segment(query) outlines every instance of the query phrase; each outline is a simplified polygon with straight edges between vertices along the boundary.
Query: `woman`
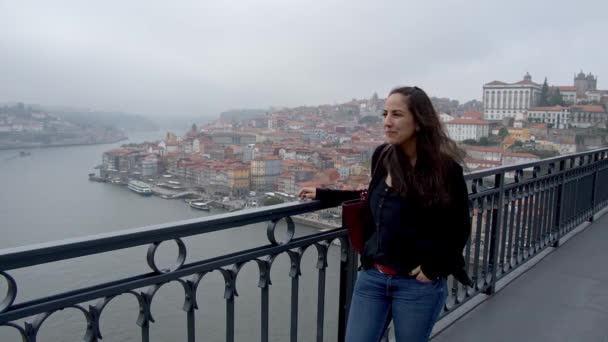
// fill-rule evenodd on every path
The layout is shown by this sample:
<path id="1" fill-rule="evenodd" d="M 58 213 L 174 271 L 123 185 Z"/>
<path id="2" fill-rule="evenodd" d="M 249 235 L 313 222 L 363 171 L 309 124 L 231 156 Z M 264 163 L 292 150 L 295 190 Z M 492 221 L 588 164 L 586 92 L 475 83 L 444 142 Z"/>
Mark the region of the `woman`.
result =
<path id="1" fill-rule="evenodd" d="M 429 98 L 424 91 L 416 87 L 400 87 L 391 91 L 386 101 L 383 113 L 386 143 L 377 148 L 372 157 L 372 179 L 368 188 L 369 206 L 374 222 L 364 227 L 365 244 L 361 256 L 361 269 L 358 275 L 350 308 L 346 336 L 348 342 L 368 342 L 379 341 L 392 318 L 397 341 L 428 341 L 433 327 L 444 305 L 447 292 L 446 277 L 452 273 L 463 285 L 471 282 L 464 270 L 463 249 L 470 235 L 470 224 L 468 194 L 460 163 L 462 155 L 456 144 L 447 137 Z M 348 191 L 308 188 L 300 189 L 299 197 L 318 200 L 337 205 L 347 200 L 359 198 L 360 191 Z"/>

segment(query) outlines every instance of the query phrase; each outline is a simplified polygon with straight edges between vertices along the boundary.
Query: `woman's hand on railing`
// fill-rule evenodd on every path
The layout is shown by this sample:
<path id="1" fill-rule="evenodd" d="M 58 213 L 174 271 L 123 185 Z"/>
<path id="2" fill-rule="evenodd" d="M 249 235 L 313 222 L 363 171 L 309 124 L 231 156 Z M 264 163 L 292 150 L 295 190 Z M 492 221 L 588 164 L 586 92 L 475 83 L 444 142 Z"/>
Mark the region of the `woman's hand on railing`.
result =
<path id="1" fill-rule="evenodd" d="M 304 187 L 298 191 L 298 196 L 301 199 L 312 199 L 312 200 L 316 199 L 316 188 L 312 187 Z"/>

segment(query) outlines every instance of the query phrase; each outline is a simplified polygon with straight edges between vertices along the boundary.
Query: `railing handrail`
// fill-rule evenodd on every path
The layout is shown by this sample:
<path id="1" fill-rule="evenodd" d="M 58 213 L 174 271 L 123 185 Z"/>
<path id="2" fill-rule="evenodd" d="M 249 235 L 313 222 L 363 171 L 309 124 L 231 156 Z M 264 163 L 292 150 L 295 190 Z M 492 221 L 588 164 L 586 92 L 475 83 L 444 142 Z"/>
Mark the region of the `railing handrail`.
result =
<path id="1" fill-rule="evenodd" d="M 504 173 L 528 168 L 533 167 L 538 165 L 542 165 L 559 162 L 576 158 L 583 156 L 591 155 L 604 152 L 608 153 L 608 148 L 601 148 L 599 149 L 591 150 L 577 153 L 559 156 L 543 159 L 533 162 L 520 163 L 506 166 L 503 166 L 487 169 L 469 172 L 465 174 L 465 179 L 469 180 L 475 178 L 480 178 L 500 173 Z"/>
<path id="2" fill-rule="evenodd" d="M 128 229 L 113 232 L 92 235 L 12 248 L 0 249 L 0 271 L 3 271 L 101 253 L 184 237 L 212 232 L 220 230 L 240 227 L 244 225 L 268 221 L 289 216 L 306 213 L 326 208 L 320 201 L 279 204 L 261 208 L 255 208 L 192 219 Z"/>

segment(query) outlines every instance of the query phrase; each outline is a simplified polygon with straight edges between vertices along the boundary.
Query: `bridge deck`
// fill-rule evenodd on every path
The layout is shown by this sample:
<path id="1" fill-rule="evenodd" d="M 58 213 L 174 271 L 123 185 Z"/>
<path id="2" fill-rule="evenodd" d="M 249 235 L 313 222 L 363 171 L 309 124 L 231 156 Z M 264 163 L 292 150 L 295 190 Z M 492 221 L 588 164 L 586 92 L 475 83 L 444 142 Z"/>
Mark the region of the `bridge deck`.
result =
<path id="1" fill-rule="evenodd" d="M 497 293 L 433 338 L 432 342 L 481 341 L 595 341 L 608 342 L 608 215 L 604 215 L 550 253 L 528 271 L 524 273 Z"/>

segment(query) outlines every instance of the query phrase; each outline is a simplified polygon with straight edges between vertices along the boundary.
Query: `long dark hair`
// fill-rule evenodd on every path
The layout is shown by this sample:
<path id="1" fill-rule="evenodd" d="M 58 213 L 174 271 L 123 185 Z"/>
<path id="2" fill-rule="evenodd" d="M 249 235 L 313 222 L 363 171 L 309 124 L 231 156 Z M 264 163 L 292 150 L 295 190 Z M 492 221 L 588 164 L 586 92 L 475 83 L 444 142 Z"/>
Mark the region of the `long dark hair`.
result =
<path id="1" fill-rule="evenodd" d="M 392 90 L 388 95 L 399 94 L 404 96 L 407 107 L 414 117 L 417 126 L 416 139 L 417 160 L 415 169 L 411 164 L 407 156 L 400 146 L 390 145 L 384 150 L 383 163 L 385 167 L 390 173 L 393 187 L 404 197 L 412 194 L 411 189 L 421 199 L 423 205 L 446 204 L 449 200 L 448 189 L 450 185 L 445 183 L 449 165 L 454 162 L 462 164 L 464 153 L 457 145 L 445 132 L 437 114 L 428 95 L 421 89 L 417 87 L 399 87 Z"/>

